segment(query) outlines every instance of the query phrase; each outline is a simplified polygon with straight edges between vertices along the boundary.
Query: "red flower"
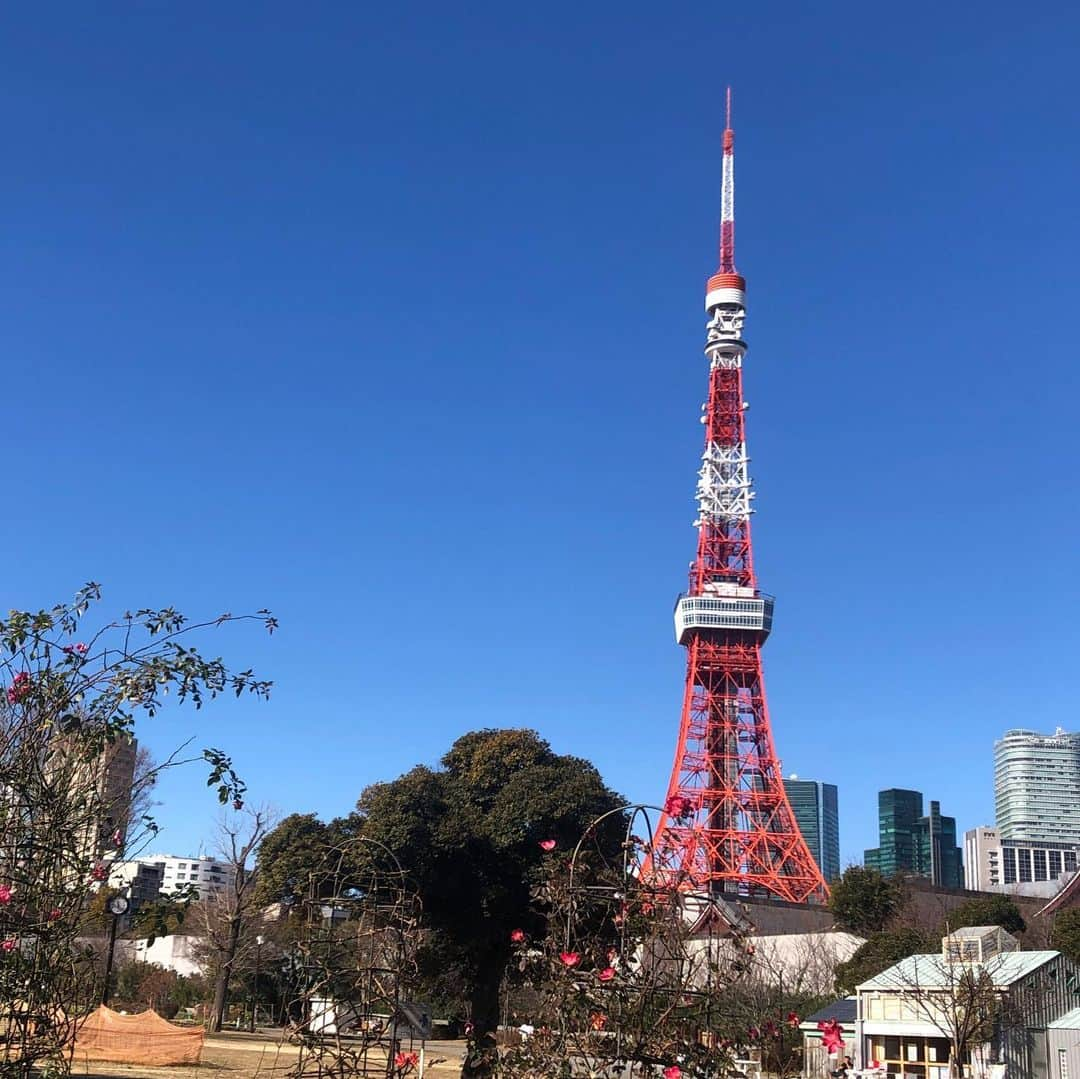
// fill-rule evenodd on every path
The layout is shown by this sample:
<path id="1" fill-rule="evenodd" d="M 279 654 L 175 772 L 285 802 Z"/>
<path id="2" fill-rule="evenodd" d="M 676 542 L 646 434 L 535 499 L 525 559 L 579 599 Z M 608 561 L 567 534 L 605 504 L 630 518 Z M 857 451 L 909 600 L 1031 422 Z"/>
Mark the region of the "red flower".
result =
<path id="1" fill-rule="evenodd" d="M 752 1041 L 756 1041 L 760 1039 L 761 1035 L 761 1031 L 755 1026 L 751 1026 L 748 1030 L 748 1038 Z"/>
<path id="2" fill-rule="evenodd" d="M 7 699 L 9 704 L 16 704 L 24 698 L 30 693 L 32 687 L 30 681 L 29 674 L 24 671 L 18 673 L 14 678 L 11 685 L 7 691 Z"/>
<path id="3" fill-rule="evenodd" d="M 88 646 L 84 643 L 80 642 L 73 645 L 65 646 L 62 650 L 68 654 L 73 654 L 84 655 L 88 650 Z"/>
<path id="4" fill-rule="evenodd" d="M 100 882 L 105 880 L 107 874 L 105 865 L 102 863 L 97 863 L 93 868 L 91 872 L 91 876 L 94 881 Z"/>
<path id="5" fill-rule="evenodd" d="M 591 1014 L 590 1019 L 590 1025 L 593 1030 L 598 1031 L 603 1030 L 607 1021 L 607 1016 L 603 1013 L 596 1012 Z"/>
<path id="6" fill-rule="evenodd" d="M 7 938 L 0 942 L 0 949 L 6 952 L 10 952 L 16 948 L 17 942 L 15 938 Z"/>
<path id="7" fill-rule="evenodd" d="M 614 968 L 609 966 L 599 971 L 597 975 L 598 979 L 602 982 L 607 982 L 612 980 L 616 974 Z"/>
<path id="8" fill-rule="evenodd" d="M 510 935 L 510 940 L 514 943 L 522 943 L 526 938 L 526 934 L 522 929 L 518 928 L 513 930 Z"/>
<path id="9" fill-rule="evenodd" d="M 5 905 L 10 902 L 13 894 L 13 889 L 8 885 L 4 884 L 0 886 L 0 904 Z"/>
<path id="10" fill-rule="evenodd" d="M 48 919 L 50 922 L 54 922 L 58 920 L 62 917 L 62 912 L 60 908 L 54 908 L 49 912 Z"/>
<path id="11" fill-rule="evenodd" d="M 112 835 L 112 842 L 114 846 L 118 848 L 122 846 L 123 842 L 123 837 L 121 832 L 118 828 Z"/>
<path id="12" fill-rule="evenodd" d="M 233 801 L 232 806 L 235 811 L 239 811 L 242 810 L 244 802 L 238 798 Z"/>
<path id="13" fill-rule="evenodd" d="M 678 1065 L 672 1065 L 666 1068 L 665 1068 L 662 1074 L 664 1079 L 681 1079 L 682 1073 Z"/>
<path id="14" fill-rule="evenodd" d="M 843 1051 L 844 1045 L 843 1033 L 839 1023 L 835 1020 L 819 1021 L 818 1028 L 822 1033 L 822 1040 L 823 1046 L 829 1055 L 837 1055 Z"/>
<path id="15" fill-rule="evenodd" d="M 548 838 L 539 842 L 539 846 L 544 852 L 549 852 L 556 848 L 557 843 L 555 839 Z"/>
<path id="16" fill-rule="evenodd" d="M 405 1052 L 401 1051 L 396 1054 L 394 1060 L 394 1064 L 395 1068 L 400 1069 L 406 1072 L 410 1071 L 413 1067 L 417 1066 L 419 1058 L 417 1053 L 413 1052 Z"/>
<path id="17" fill-rule="evenodd" d="M 800 1018 L 796 1012 L 788 1012 L 787 1021 L 788 1025 L 794 1028 L 798 1027 L 800 1023 Z"/>
<path id="18" fill-rule="evenodd" d="M 576 966 L 580 961 L 580 954 L 576 952 L 562 951 L 559 956 L 561 962 L 569 968 Z"/>

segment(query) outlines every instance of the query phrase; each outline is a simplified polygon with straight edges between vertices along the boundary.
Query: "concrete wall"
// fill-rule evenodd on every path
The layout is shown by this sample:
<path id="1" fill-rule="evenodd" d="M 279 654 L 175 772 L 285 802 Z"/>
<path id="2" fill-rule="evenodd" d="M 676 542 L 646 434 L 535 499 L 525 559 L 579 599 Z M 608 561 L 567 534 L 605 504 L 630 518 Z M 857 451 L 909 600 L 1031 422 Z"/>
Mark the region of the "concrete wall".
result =
<path id="1" fill-rule="evenodd" d="M 156 964 L 186 977 L 201 974 L 201 968 L 193 954 L 193 945 L 198 938 L 182 935 L 171 935 L 155 939 L 149 947 L 145 940 L 134 941 L 135 959 Z"/>

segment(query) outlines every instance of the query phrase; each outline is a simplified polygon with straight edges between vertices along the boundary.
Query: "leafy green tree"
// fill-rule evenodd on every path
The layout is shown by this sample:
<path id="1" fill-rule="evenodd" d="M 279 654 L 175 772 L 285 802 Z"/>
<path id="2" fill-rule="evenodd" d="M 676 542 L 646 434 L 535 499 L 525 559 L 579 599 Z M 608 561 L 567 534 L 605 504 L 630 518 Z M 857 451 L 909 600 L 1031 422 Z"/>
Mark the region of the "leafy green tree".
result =
<path id="1" fill-rule="evenodd" d="M 1010 933 L 1023 933 L 1027 927 L 1020 911 L 1014 902 L 1004 895 L 995 895 L 990 897 L 971 899 L 950 911 L 947 916 L 943 933 L 970 926 L 1000 926 Z"/>
<path id="2" fill-rule="evenodd" d="M 838 964 L 836 974 L 836 991 L 844 995 L 853 995 L 857 985 L 873 977 L 908 956 L 932 950 L 933 942 L 921 931 L 909 928 L 873 934 L 846 962 Z"/>
<path id="3" fill-rule="evenodd" d="M 314 814 L 295 813 L 286 817 L 266 835 L 260 847 L 257 865 L 257 889 L 260 903 L 267 904 L 279 902 L 289 907 L 305 895 L 308 881 L 318 868 L 326 841 L 327 825 Z"/>
<path id="4" fill-rule="evenodd" d="M 830 886 L 829 909 L 833 914 L 839 927 L 862 936 L 882 932 L 894 914 L 899 910 L 902 900 L 901 890 L 894 881 L 885 877 L 875 869 L 852 865 Z"/>
<path id="5" fill-rule="evenodd" d="M 1055 917 L 1051 934 L 1051 946 L 1076 962 L 1080 962 L 1080 908 L 1073 908 L 1061 911 Z"/>
<path id="6" fill-rule="evenodd" d="M 494 1073 L 494 1034 L 498 1020 L 499 989 L 512 954 L 511 934 L 520 929 L 537 936 L 543 929 L 542 916 L 531 907 L 530 889 L 538 881 L 545 854 L 540 844 L 554 841 L 559 850 L 571 849 L 594 820 L 623 803 L 603 782 L 595 767 L 580 758 L 555 754 L 548 743 L 531 730 L 484 730 L 461 736 L 442 759 L 440 770 L 419 766 L 394 781 L 367 788 L 357 804 L 366 837 L 391 849 L 416 884 L 426 919 L 443 961 L 457 971 L 469 997 L 475 1048 L 465 1060 L 462 1076 L 483 1078 Z M 617 814 L 609 819 L 603 833 L 614 851 L 622 844 L 624 823 Z"/>

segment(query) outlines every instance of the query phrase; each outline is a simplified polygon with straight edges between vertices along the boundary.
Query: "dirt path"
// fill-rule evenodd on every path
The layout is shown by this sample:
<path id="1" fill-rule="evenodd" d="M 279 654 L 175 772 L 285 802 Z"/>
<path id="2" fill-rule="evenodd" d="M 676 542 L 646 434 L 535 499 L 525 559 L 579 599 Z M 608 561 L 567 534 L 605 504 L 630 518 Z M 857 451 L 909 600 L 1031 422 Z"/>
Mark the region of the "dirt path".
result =
<path id="1" fill-rule="evenodd" d="M 204 1046 L 201 1065 L 196 1066 L 160 1066 L 126 1065 L 100 1062 L 76 1063 L 72 1071 L 73 1076 L 100 1077 L 104 1079 L 197 1079 L 201 1074 L 206 1079 L 285 1079 L 296 1062 L 298 1049 L 274 1036 L 224 1033 L 207 1036 Z M 425 1070 L 425 1079 L 456 1079 L 460 1072 L 462 1044 L 451 1042 L 428 1043 L 425 1054 L 429 1063 Z"/>

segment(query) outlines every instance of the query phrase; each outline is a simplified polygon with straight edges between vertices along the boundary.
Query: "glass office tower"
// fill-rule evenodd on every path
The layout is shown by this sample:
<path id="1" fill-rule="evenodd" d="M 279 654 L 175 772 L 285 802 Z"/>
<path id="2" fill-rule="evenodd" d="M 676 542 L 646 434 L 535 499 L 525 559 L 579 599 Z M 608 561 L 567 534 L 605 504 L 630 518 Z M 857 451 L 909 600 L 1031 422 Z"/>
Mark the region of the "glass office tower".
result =
<path id="1" fill-rule="evenodd" d="M 794 775 L 784 780 L 784 786 L 798 826 L 827 883 L 840 875 L 838 800 L 838 788 L 834 785 L 812 780 L 801 779 Z"/>

